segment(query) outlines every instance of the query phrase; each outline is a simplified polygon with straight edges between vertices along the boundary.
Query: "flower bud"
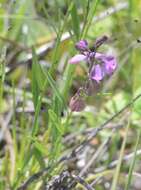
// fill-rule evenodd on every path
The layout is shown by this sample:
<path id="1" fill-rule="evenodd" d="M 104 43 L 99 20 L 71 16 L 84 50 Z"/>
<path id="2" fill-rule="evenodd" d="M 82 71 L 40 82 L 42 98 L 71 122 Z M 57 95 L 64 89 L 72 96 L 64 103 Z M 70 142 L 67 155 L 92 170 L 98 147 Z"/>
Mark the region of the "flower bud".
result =
<path id="1" fill-rule="evenodd" d="M 77 50 L 82 51 L 84 51 L 88 49 L 88 44 L 86 40 L 79 40 L 81 41 L 77 42 L 75 46 Z"/>
<path id="2" fill-rule="evenodd" d="M 94 47 L 97 48 L 99 47 L 108 40 L 108 37 L 105 35 L 101 37 L 96 40 Z"/>
<path id="3" fill-rule="evenodd" d="M 81 98 L 79 94 L 75 94 L 71 99 L 69 105 L 70 108 L 72 112 L 78 112 L 82 111 L 85 107 L 85 103 L 83 99 Z"/>

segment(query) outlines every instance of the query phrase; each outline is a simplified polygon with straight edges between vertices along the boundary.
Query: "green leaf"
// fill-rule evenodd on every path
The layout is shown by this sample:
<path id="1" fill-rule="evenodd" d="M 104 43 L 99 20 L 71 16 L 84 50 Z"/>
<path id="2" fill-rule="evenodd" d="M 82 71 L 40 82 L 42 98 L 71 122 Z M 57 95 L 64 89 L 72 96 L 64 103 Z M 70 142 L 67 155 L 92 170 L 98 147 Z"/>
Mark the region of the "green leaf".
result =
<path id="1" fill-rule="evenodd" d="M 24 0 L 20 1 L 15 1 L 15 5 L 14 3 L 11 8 L 13 8 L 10 10 L 14 10 L 11 12 L 16 11 L 13 9 L 17 9 L 16 12 L 15 16 L 10 15 L 8 15 L 12 17 L 10 18 L 13 18 L 12 22 L 11 26 L 12 24 L 12 30 L 8 33 L 8 37 L 11 39 L 18 39 L 20 36 L 20 32 L 22 25 L 25 21 L 24 18 L 25 20 L 25 15 L 27 10 L 31 7 L 32 2 L 27 0 Z"/>
<path id="2" fill-rule="evenodd" d="M 72 25 L 74 33 L 76 36 L 77 40 L 79 40 L 80 30 L 80 26 L 79 17 L 77 11 L 76 3 L 74 1 L 73 6 L 71 10 Z"/>
<path id="3" fill-rule="evenodd" d="M 31 78 L 32 92 L 33 96 L 34 108 L 36 108 L 38 100 L 39 92 L 40 94 L 39 86 L 37 82 L 38 68 L 37 63 L 38 65 L 37 61 L 36 52 L 35 54 L 35 50 L 36 49 L 32 48 L 33 59 L 32 64 L 32 80 Z"/>
<path id="4" fill-rule="evenodd" d="M 42 97 L 40 94 L 37 100 L 37 103 L 35 111 L 34 124 L 33 122 L 32 134 L 31 132 L 32 136 L 35 136 L 37 134 L 39 127 L 39 115 L 42 101 Z"/>
<path id="5" fill-rule="evenodd" d="M 99 2 L 99 0 L 95 0 L 97 1 L 92 1 L 91 5 L 89 6 L 91 7 L 89 11 L 87 20 L 86 24 L 82 33 L 82 38 L 86 38 L 84 37 L 88 34 L 87 33 L 92 21 L 97 8 L 97 6 Z"/>
<path id="6" fill-rule="evenodd" d="M 53 79 L 49 72 L 47 72 L 49 71 L 45 72 L 42 67 L 41 68 L 43 73 L 46 78 L 46 79 L 52 88 L 55 96 L 56 96 L 62 105 L 64 105 L 65 108 L 66 106 L 65 102 L 61 94 L 56 85 L 56 83 Z"/>
<path id="7" fill-rule="evenodd" d="M 61 121 L 60 119 L 53 110 L 50 109 L 48 112 L 49 114 L 50 123 L 51 121 L 53 128 L 54 126 L 57 131 L 58 132 L 61 134 L 63 134 L 63 131 Z"/>
<path id="8" fill-rule="evenodd" d="M 45 168 L 46 165 L 44 160 L 43 157 L 43 152 L 39 150 L 41 150 L 41 147 L 39 148 L 40 145 L 36 142 L 35 141 L 34 146 L 35 146 L 33 150 L 33 154 L 38 162 L 41 168 Z M 37 144 L 38 144 L 38 145 L 37 146 Z"/>
<path id="9" fill-rule="evenodd" d="M 138 134 L 135 147 L 134 156 L 131 164 L 130 167 L 128 175 L 127 184 L 126 182 L 125 189 L 123 190 L 129 190 L 130 189 L 130 185 L 131 183 L 133 170 L 134 168 L 137 155 L 137 151 L 140 138 L 141 133 L 141 129 L 138 133 Z"/>
<path id="10" fill-rule="evenodd" d="M 51 164 L 52 165 L 56 159 L 60 156 L 61 146 L 62 148 L 62 141 L 61 143 L 62 136 L 64 132 L 62 122 L 61 124 L 61 120 L 54 111 L 50 109 L 48 112 L 49 114 L 49 128 L 51 136 L 51 151 L 49 155 L 49 164 Z"/>
<path id="11" fill-rule="evenodd" d="M 35 54 L 35 50 L 36 49 L 32 48 L 33 59 L 32 66 L 32 86 L 33 100 L 34 104 L 35 112 L 34 122 L 32 130 L 32 136 L 33 136 L 37 133 L 39 126 L 38 128 L 39 124 L 39 116 L 42 100 L 43 93 L 40 92 L 40 89 L 44 89 L 44 87 L 46 84 L 46 80 L 43 80 L 42 71 L 37 59 L 36 52 Z"/>
<path id="12" fill-rule="evenodd" d="M 116 168 L 112 183 L 111 190 L 116 190 L 117 189 L 118 179 L 120 174 L 120 170 L 122 162 L 123 156 L 124 156 L 124 152 L 126 144 L 128 132 L 130 125 L 130 121 L 128 121 L 128 123 L 126 127 L 126 134 L 123 140 L 122 145 L 120 152 L 118 163 Z"/>
<path id="13" fill-rule="evenodd" d="M 45 147 L 46 146 L 42 144 L 36 140 L 34 143 L 34 147 L 35 145 L 36 149 L 38 149 L 38 150 L 41 154 L 46 155 L 47 153 L 47 148 Z"/>

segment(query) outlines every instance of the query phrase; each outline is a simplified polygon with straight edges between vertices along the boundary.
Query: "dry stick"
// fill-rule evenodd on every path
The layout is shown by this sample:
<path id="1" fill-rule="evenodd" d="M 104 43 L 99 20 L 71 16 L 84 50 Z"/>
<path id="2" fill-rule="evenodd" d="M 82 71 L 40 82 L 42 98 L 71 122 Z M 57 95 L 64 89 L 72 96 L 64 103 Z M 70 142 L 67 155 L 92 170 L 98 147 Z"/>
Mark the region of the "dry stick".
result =
<path id="1" fill-rule="evenodd" d="M 134 156 L 135 153 L 133 152 L 129 154 L 124 156 L 123 159 L 123 161 L 126 161 L 130 159 Z M 111 162 L 111 164 L 109 164 L 108 169 L 110 169 L 117 165 L 118 161 L 119 160 L 114 160 L 116 161 Z M 137 151 L 136 156 L 141 155 L 141 149 L 140 149 L 138 150 Z"/>
<path id="2" fill-rule="evenodd" d="M 92 186 L 87 183 L 82 177 L 74 175 L 73 173 L 71 176 L 76 182 L 77 182 L 83 186 L 88 190 L 94 190 L 94 188 L 92 188 Z"/>
<path id="3" fill-rule="evenodd" d="M 70 155 L 69 156 L 65 156 L 60 159 L 54 166 L 54 167 L 61 163 L 61 162 L 66 161 L 70 159 L 85 147 L 97 134 L 98 132 L 106 128 L 106 125 L 109 123 L 115 118 L 123 112 L 129 107 L 136 101 L 141 97 L 141 94 L 138 95 L 130 102 L 125 106 L 118 112 L 115 114 L 101 125 L 100 127 L 93 129 L 93 132 L 92 130 L 91 135 L 78 146 L 73 150 L 72 151 Z M 40 171 L 34 174 L 21 185 L 17 190 L 24 190 L 28 187 L 27 186 L 40 177 L 46 172 L 50 169 L 50 166 L 47 167 Z"/>
<path id="4" fill-rule="evenodd" d="M 69 187 L 69 185 L 67 186 L 69 190 L 70 189 L 73 188 L 77 183 L 81 184 L 83 186 L 88 190 L 94 190 L 96 189 L 92 188 L 92 186 L 86 182 L 83 178 L 74 174 L 70 174 L 70 178 L 71 178 L 75 181 L 70 181 L 73 183 L 71 183 Z"/>
<path id="5" fill-rule="evenodd" d="M 100 183 L 101 177 L 97 177 L 91 184 L 92 187 L 98 183 L 99 181 Z"/>
<path id="6" fill-rule="evenodd" d="M 97 168 L 94 170 L 94 174 L 97 173 L 105 172 L 103 171 L 107 169 L 111 169 L 115 167 L 116 167 L 116 166 L 118 162 L 118 160 L 113 160 L 115 161 L 112 161 L 109 165 L 105 167 L 105 166 Z M 134 156 L 134 152 L 128 154 L 123 157 L 123 161 L 128 161 L 130 159 Z M 96 178 L 91 184 L 91 186 L 95 185 L 96 183 L 100 181 L 103 176 L 100 176 Z M 137 156 L 141 155 L 141 149 L 140 149 L 138 150 L 137 151 Z M 133 176 L 135 173 L 136 172 L 133 172 Z M 141 175 L 139 176 L 140 178 L 141 176 Z"/>
<path id="7" fill-rule="evenodd" d="M 90 168 L 94 161 L 95 160 L 96 160 L 101 153 L 104 148 L 108 149 L 106 148 L 111 140 L 112 134 L 119 128 L 115 127 L 114 127 L 111 134 L 103 143 L 98 149 L 92 157 L 88 163 L 80 173 L 79 176 L 85 175 L 83 174 Z M 101 178 L 102 177 L 97 177 L 99 178 L 95 178 L 97 179 L 93 181 L 90 185 L 93 187 Z M 121 127 L 120 124 L 119 126 Z M 105 153 L 105 150 L 104 151 Z"/>
<path id="8" fill-rule="evenodd" d="M 96 168 L 94 172 L 97 173 L 103 172 L 105 169 L 111 169 L 115 167 L 117 165 L 118 161 L 119 160 L 115 160 L 113 161 L 106 167 L 104 167 Z M 131 153 L 130 153 L 126 155 L 123 157 L 123 161 L 127 161 L 133 157 L 135 153 L 133 152 Z M 141 149 L 139 149 L 138 151 L 137 149 L 137 155 L 136 153 L 137 156 L 141 155 Z"/>
<path id="9" fill-rule="evenodd" d="M 117 166 L 115 165 L 117 165 L 119 160 L 116 160 L 112 161 L 106 168 L 105 166 L 98 168 L 96 168 L 94 172 L 96 173 L 100 173 L 107 169 L 111 169 L 115 167 Z M 133 158 L 135 153 L 134 152 L 129 154 L 128 154 L 123 157 L 123 161 L 126 161 L 132 158 L 132 156 Z M 96 178 L 91 184 L 91 186 L 95 185 L 96 183 L 100 181 L 103 176 L 100 176 Z M 137 151 L 137 156 L 141 155 L 141 149 L 140 149 L 138 150 Z M 135 175 L 135 172 L 133 172 L 133 175 Z M 141 176 L 141 175 L 139 176 L 140 178 Z"/>
<path id="10" fill-rule="evenodd" d="M 100 146 L 95 153 L 91 158 L 90 160 L 82 170 L 79 175 L 79 176 L 83 176 L 86 172 L 91 166 L 93 164 L 94 160 L 96 160 L 101 153 L 102 151 L 105 147 L 106 145 L 107 147 L 107 145 L 111 139 L 111 137 L 113 133 L 115 130 L 115 128 L 114 128 L 112 133 Z"/>

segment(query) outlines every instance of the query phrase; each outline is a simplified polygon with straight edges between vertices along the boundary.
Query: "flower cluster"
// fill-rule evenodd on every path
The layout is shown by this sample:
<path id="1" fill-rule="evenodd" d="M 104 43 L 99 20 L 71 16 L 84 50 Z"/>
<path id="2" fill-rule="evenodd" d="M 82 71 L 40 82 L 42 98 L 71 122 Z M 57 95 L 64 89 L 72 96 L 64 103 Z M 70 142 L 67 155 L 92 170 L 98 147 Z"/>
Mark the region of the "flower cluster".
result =
<path id="1" fill-rule="evenodd" d="M 69 61 L 70 64 L 76 64 L 82 61 L 84 61 L 91 64 L 92 65 L 91 69 L 89 73 L 89 78 L 92 80 L 94 80 L 99 83 L 104 77 L 108 75 L 108 76 L 112 75 L 115 70 L 117 67 L 117 62 L 115 57 L 111 55 L 107 55 L 102 53 L 94 52 L 96 51 L 91 51 L 88 46 L 88 44 L 86 40 L 80 40 L 75 46 L 77 50 L 79 50 L 80 53 L 72 57 Z M 98 64 L 95 63 L 95 60 L 98 61 Z"/>
<path id="2" fill-rule="evenodd" d="M 108 37 L 104 36 L 98 39 L 97 39 L 93 48 L 93 50 L 90 49 L 86 40 L 80 40 L 80 41 L 76 43 L 75 47 L 79 52 L 79 54 L 77 54 L 70 59 L 69 62 L 71 64 L 76 64 L 82 61 L 84 61 L 87 63 L 88 63 L 89 68 L 88 79 L 86 82 L 87 85 L 83 86 L 85 87 L 80 87 L 75 95 L 71 98 L 69 106 L 71 110 L 71 111 L 75 111 L 78 112 L 83 110 L 85 106 L 85 104 L 83 94 L 88 95 L 90 83 L 94 84 L 95 88 L 97 86 L 99 86 L 100 81 L 101 81 L 107 76 L 111 76 L 116 69 L 117 67 L 117 63 L 116 58 L 112 55 L 108 55 L 95 51 L 108 39 L 106 38 Z"/>

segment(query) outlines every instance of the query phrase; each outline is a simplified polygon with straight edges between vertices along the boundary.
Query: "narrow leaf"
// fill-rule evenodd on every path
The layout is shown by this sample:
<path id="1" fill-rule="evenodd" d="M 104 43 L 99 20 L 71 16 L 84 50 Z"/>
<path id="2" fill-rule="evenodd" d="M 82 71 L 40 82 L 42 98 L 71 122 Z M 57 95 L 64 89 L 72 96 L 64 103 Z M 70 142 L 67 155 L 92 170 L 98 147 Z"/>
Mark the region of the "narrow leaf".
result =
<path id="1" fill-rule="evenodd" d="M 73 6 L 71 10 L 72 25 L 74 33 L 78 41 L 79 38 L 80 30 L 80 28 L 79 17 L 77 11 L 76 3 L 74 2 Z"/>

